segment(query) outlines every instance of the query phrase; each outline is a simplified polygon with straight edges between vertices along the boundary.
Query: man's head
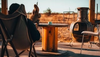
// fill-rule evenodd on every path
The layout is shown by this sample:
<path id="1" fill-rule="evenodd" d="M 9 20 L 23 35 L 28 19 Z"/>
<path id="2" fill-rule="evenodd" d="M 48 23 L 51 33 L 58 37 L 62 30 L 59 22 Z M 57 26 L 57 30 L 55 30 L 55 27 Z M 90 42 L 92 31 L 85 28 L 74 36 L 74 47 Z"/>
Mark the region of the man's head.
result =
<path id="1" fill-rule="evenodd" d="M 16 3 L 12 3 L 14 4 L 11 4 L 9 8 L 9 12 L 7 13 L 11 14 L 15 12 L 19 7 L 20 5 Z"/>
<path id="2" fill-rule="evenodd" d="M 35 3 L 34 6 L 36 9 L 38 7 Z"/>

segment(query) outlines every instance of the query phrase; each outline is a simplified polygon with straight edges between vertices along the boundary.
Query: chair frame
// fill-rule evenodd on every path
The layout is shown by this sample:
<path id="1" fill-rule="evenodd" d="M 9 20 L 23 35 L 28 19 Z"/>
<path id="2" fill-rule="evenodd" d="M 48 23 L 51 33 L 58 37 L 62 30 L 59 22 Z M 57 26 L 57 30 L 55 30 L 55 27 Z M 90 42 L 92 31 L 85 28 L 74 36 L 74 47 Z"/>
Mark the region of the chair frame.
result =
<path id="1" fill-rule="evenodd" d="M 1 52 L 1 56 L 0 57 L 4 57 L 5 51 L 7 56 L 8 57 L 9 57 L 8 51 L 7 48 L 8 43 L 10 43 L 11 46 L 16 56 L 14 57 L 19 57 L 19 55 L 20 55 L 26 50 L 24 50 L 18 54 L 18 53 L 12 42 L 13 35 L 16 27 L 15 27 L 12 35 L 10 37 L 1 19 L 0 20 L 0 24 L 2 28 L 3 28 L 5 33 L 7 37 L 7 40 L 5 39 L 3 33 L 1 31 L 2 41 L 2 45 Z M 31 38 L 30 32 L 29 28 L 28 30 L 29 36 L 31 44 L 30 45 L 29 57 L 32 56 L 33 57 L 37 57 L 34 45 L 36 44 L 33 44 L 33 42 Z M 28 20 L 25 21 L 28 29 L 28 26 L 27 23 L 28 25 L 27 21 Z M 32 51 L 33 49 L 33 53 Z M 25 19 L 26 19 L 26 18 L 25 17 Z M 18 21 L 17 20 L 17 22 L 18 22 Z M 16 25 L 17 25 L 17 24 L 16 23 Z M 1 28 L 0 27 L 0 29 L 1 29 Z"/>
<path id="2" fill-rule="evenodd" d="M 97 27 L 97 28 L 98 33 L 97 31 L 98 34 L 92 34 L 97 32 L 91 32 L 93 33 L 88 35 L 92 36 L 90 35 L 97 36 L 98 36 L 99 44 L 100 42 L 100 34 L 99 36 L 100 32 L 99 26 L 100 24 L 100 20 L 95 20 L 95 24 L 96 22 L 95 27 Z M 87 33 L 83 33 L 82 40 L 81 48 L 80 55 L 82 53 L 82 49 L 84 44 L 84 36 L 88 34 Z M 91 48 L 92 46 L 92 44 L 97 44 L 93 42 L 90 42 Z M 83 30 L 82 32 L 84 32 Z M 89 32 L 88 30 L 87 32 Z"/>

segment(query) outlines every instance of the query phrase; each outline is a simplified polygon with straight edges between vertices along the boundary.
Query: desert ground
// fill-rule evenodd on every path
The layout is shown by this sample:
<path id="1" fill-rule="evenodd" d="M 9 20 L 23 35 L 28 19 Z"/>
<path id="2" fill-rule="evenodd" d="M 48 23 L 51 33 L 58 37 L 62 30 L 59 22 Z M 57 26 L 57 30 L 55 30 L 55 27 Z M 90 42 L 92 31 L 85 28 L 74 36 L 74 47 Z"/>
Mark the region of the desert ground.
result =
<path id="1" fill-rule="evenodd" d="M 70 14 L 57 13 L 53 13 L 49 15 L 43 13 L 39 13 L 41 14 L 40 21 L 38 22 L 43 23 L 48 23 L 50 21 L 53 23 L 64 23 L 69 24 L 69 26 L 67 27 L 58 27 L 58 41 L 61 42 L 68 42 L 72 40 L 73 38 L 70 32 L 70 28 L 70 24 L 76 21 L 77 21 L 77 13 L 72 14 L 74 13 Z M 42 38 L 42 27 L 38 27 L 39 32 L 40 32 Z M 27 18 L 31 19 L 30 18 L 30 16 L 33 14 L 29 13 L 27 14 Z M 100 20 L 100 15 L 99 13 L 97 19 Z M 94 40 L 97 41 L 98 40 L 96 36 Z M 76 42 L 75 39 L 72 41 Z M 95 20 L 96 18 L 96 13 L 95 15 Z M 96 29 L 95 30 L 96 32 Z"/>

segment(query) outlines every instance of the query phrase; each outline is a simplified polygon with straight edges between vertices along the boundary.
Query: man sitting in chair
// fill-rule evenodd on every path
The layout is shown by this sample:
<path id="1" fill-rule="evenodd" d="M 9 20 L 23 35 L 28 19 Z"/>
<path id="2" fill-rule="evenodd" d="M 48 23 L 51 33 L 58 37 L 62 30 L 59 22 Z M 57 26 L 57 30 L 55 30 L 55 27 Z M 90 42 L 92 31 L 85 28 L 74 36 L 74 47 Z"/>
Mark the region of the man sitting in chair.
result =
<path id="1" fill-rule="evenodd" d="M 32 14 L 30 18 L 33 23 L 36 23 L 36 27 L 38 27 L 39 23 L 39 19 L 41 16 L 39 13 L 39 7 L 35 4 L 34 3 L 34 8 L 32 12 Z"/>
<path id="2" fill-rule="evenodd" d="M 28 21 L 28 27 L 30 31 L 31 37 L 33 41 L 34 42 L 40 39 L 40 34 L 33 22 L 31 20 L 27 19 Z M 20 5 L 16 3 L 15 3 L 11 4 L 11 6 L 9 8 L 8 14 L 9 12 L 9 14 L 13 14 L 19 7 Z"/>

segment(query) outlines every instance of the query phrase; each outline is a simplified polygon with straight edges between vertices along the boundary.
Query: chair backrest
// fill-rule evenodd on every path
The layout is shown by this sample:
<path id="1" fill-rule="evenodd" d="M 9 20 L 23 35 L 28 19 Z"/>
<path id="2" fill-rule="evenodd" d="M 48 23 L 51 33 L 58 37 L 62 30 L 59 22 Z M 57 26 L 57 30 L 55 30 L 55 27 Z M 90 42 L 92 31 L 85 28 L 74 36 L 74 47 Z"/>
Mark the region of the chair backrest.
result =
<path id="1" fill-rule="evenodd" d="M 15 48 L 21 50 L 25 50 L 29 48 L 30 46 L 30 42 L 31 44 L 28 32 L 28 30 L 26 22 L 26 18 L 24 17 L 26 17 L 26 13 L 24 9 L 24 5 L 20 5 L 20 6 L 13 14 L 9 15 L 5 15 L 1 13 L 0 14 L 0 20 L 1 24 L 0 22 L 0 27 L 5 39 L 7 40 L 8 38 L 12 37 L 13 34 L 12 42 Z"/>

